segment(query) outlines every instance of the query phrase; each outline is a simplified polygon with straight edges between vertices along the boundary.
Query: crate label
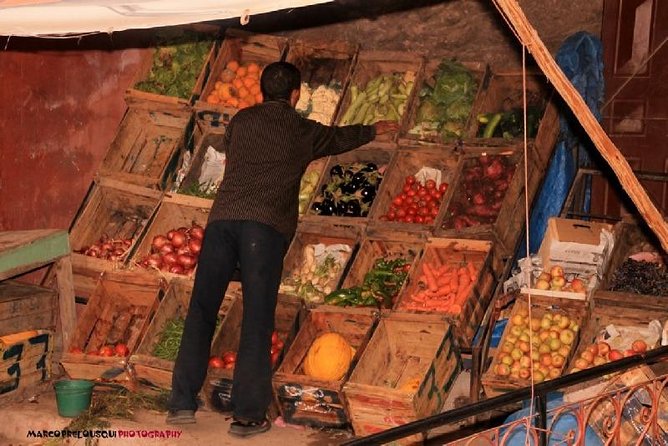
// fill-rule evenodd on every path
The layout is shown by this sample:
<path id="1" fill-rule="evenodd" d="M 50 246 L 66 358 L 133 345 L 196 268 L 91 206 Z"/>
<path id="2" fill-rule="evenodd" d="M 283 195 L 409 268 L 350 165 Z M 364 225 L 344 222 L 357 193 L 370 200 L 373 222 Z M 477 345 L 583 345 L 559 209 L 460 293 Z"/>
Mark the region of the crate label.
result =
<path id="1" fill-rule="evenodd" d="M 347 418 L 338 392 L 320 388 L 308 386 L 302 386 L 298 384 L 282 384 L 278 390 L 278 397 L 282 408 L 285 421 L 289 423 L 306 424 L 322 426 L 339 426 L 347 423 Z"/>
<path id="2" fill-rule="evenodd" d="M 47 358 L 50 352 L 50 333 L 42 333 L 34 336 L 22 342 L 10 346 L 3 352 L 2 359 L 3 363 L 10 364 L 5 371 L 5 375 L 0 382 L 0 394 L 4 394 L 13 391 L 20 387 L 21 383 L 21 376 L 41 372 L 40 382 L 47 379 L 49 366 Z M 39 351 L 41 355 L 34 361 L 22 361 L 25 357 L 30 358 L 29 352 Z M 34 369 L 30 366 L 34 364 Z"/>

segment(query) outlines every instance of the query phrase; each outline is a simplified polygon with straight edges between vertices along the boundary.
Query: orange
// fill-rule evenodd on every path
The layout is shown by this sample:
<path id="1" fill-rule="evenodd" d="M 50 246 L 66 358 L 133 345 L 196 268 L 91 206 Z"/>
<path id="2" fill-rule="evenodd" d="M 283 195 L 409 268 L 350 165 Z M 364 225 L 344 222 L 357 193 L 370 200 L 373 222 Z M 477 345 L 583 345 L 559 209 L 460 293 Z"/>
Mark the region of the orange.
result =
<path id="1" fill-rule="evenodd" d="M 263 99 L 262 93 L 257 93 L 255 96 L 256 103 L 262 103 Z"/>
<path id="2" fill-rule="evenodd" d="M 254 62 L 252 62 L 248 64 L 247 68 L 247 72 L 250 74 L 255 74 L 259 73 L 260 69 L 258 64 Z"/>
<path id="3" fill-rule="evenodd" d="M 239 98 L 243 99 L 247 97 L 250 94 L 247 88 L 243 87 L 238 90 L 238 94 Z"/>
<path id="4" fill-rule="evenodd" d="M 244 101 L 248 103 L 249 106 L 255 105 L 256 101 L 254 96 L 249 94 L 244 99 Z"/>
<path id="5" fill-rule="evenodd" d="M 206 98 L 207 103 L 213 104 L 217 104 L 220 103 L 220 98 L 215 94 L 211 94 Z"/>
<path id="6" fill-rule="evenodd" d="M 250 93 L 256 96 L 260 93 L 261 93 L 260 85 L 256 83 L 249 88 Z"/>
<path id="7" fill-rule="evenodd" d="M 232 96 L 232 85 L 228 83 L 224 83 L 218 91 L 219 95 L 223 100 Z"/>
<path id="8" fill-rule="evenodd" d="M 216 81 L 214 85 L 214 89 L 217 90 L 218 90 L 222 87 L 223 83 L 222 81 Z"/>
<path id="9" fill-rule="evenodd" d="M 239 101 L 238 107 L 239 109 L 243 109 L 249 107 L 249 106 L 248 102 L 247 102 L 243 100 Z"/>
<path id="10" fill-rule="evenodd" d="M 244 85 L 243 86 L 243 81 L 239 78 L 235 78 L 232 83 L 235 88 L 237 89 L 241 89 Z"/>
<path id="11" fill-rule="evenodd" d="M 239 67 L 239 63 L 237 61 L 233 60 L 232 60 L 227 63 L 226 68 L 234 72 L 236 72 Z"/>
<path id="12" fill-rule="evenodd" d="M 241 78 L 245 77 L 247 73 L 247 68 L 244 66 L 240 66 L 236 71 L 237 76 Z"/>
<path id="13" fill-rule="evenodd" d="M 250 89 L 252 86 L 256 84 L 256 80 L 253 78 L 248 76 L 244 78 L 243 77 L 242 83 L 243 81 L 244 86 Z"/>
<path id="14" fill-rule="evenodd" d="M 226 104 L 232 107 L 236 107 L 239 105 L 239 101 L 238 99 L 234 97 L 231 97 L 227 99 Z"/>

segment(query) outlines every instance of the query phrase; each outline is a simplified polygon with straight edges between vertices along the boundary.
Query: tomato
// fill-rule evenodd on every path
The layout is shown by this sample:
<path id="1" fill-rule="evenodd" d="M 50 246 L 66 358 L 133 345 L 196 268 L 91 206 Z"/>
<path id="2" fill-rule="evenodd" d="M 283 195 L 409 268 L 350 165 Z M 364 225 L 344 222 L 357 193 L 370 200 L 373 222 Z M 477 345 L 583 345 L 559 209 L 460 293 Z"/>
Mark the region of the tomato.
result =
<path id="1" fill-rule="evenodd" d="M 405 184 L 402 189 L 404 193 L 406 193 L 411 190 L 411 185 L 409 184 Z"/>
<path id="2" fill-rule="evenodd" d="M 427 202 L 423 200 L 420 200 L 417 204 L 418 208 L 427 207 Z"/>
<path id="3" fill-rule="evenodd" d="M 232 351 L 226 351 L 222 356 L 222 360 L 226 363 L 232 363 L 236 362 L 237 356 L 236 352 Z"/>
<path id="4" fill-rule="evenodd" d="M 406 193 L 402 193 L 400 196 L 402 200 L 406 200 L 408 196 Z"/>
<path id="5" fill-rule="evenodd" d="M 431 180 L 427 180 L 425 185 L 426 189 L 431 190 L 436 188 L 436 183 L 435 181 L 430 179 Z"/>
<path id="6" fill-rule="evenodd" d="M 272 366 L 275 366 L 277 363 L 280 355 L 280 351 L 277 351 L 271 354 L 271 362 Z"/>
<path id="7" fill-rule="evenodd" d="M 278 342 L 279 338 L 278 333 L 277 331 L 273 331 L 271 339 L 271 343 L 274 344 L 276 344 Z"/>
<path id="8" fill-rule="evenodd" d="M 445 193 L 448 188 L 448 184 L 446 183 L 441 183 L 439 187 L 438 186 L 438 191 L 442 193 Z"/>
<path id="9" fill-rule="evenodd" d="M 115 352 L 113 346 L 109 345 L 104 345 L 106 346 L 101 347 L 99 351 L 99 355 L 105 357 L 109 357 L 114 356 Z"/>
<path id="10" fill-rule="evenodd" d="M 430 215 L 430 211 L 428 208 L 424 207 L 420 207 L 417 212 L 417 215 L 424 217 L 425 216 Z"/>
<path id="11" fill-rule="evenodd" d="M 439 191 L 437 190 L 433 190 L 431 194 L 432 197 L 437 200 L 441 199 L 441 198 L 443 194 Z"/>
<path id="12" fill-rule="evenodd" d="M 431 202 L 435 200 L 433 196 L 431 194 L 427 194 L 421 199 L 426 202 Z"/>
<path id="13" fill-rule="evenodd" d="M 129 353 L 129 348 L 123 343 L 119 343 L 114 347 L 115 353 L 118 356 L 124 357 L 128 355 Z"/>
<path id="14" fill-rule="evenodd" d="M 416 195 L 417 194 L 416 190 L 412 189 L 410 189 L 410 190 L 406 192 L 406 195 L 410 197 L 412 197 Z"/>
<path id="15" fill-rule="evenodd" d="M 416 204 L 420 202 L 422 198 L 417 195 L 414 196 L 412 198 L 413 203 L 417 203 Z"/>
<path id="16" fill-rule="evenodd" d="M 209 367 L 214 368 L 222 368 L 226 365 L 225 364 L 224 360 L 219 357 L 215 356 L 211 356 L 209 360 L 208 365 Z"/>
<path id="17" fill-rule="evenodd" d="M 235 362 L 228 362 L 230 363 L 225 363 L 223 367 L 225 369 L 233 369 L 235 366 Z"/>
<path id="18" fill-rule="evenodd" d="M 91 351 L 86 353 L 88 355 L 95 356 L 99 356 L 99 351 Z"/>
<path id="19" fill-rule="evenodd" d="M 430 212 L 430 215 L 433 217 L 437 217 L 439 212 L 439 209 L 437 208 L 432 208 Z"/>
<path id="20" fill-rule="evenodd" d="M 404 219 L 405 222 L 407 223 L 411 223 L 415 220 L 414 219 L 412 215 L 407 215 Z"/>
<path id="21" fill-rule="evenodd" d="M 411 185 L 415 183 L 416 181 L 415 176 L 411 175 L 410 175 L 405 178 L 405 183 L 409 185 Z"/>
<path id="22" fill-rule="evenodd" d="M 83 352 L 83 350 L 81 348 L 77 347 L 73 347 L 71 348 L 70 348 L 69 352 L 75 354 L 82 354 Z"/>
<path id="23" fill-rule="evenodd" d="M 431 216 L 428 216 L 424 217 L 424 223 L 427 224 L 431 224 L 435 221 L 434 220 Z"/>
<path id="24" fill-rule="evenodd" d="M 397 206 L 401 206 L 403 203 L 403 199 L 399 196 L 394 198 L 392 203 Z"/>
<path id="25" fill-rule="evenodd" d="M 275 344 L 276 350 L 280 352 L 283 348 L 284 347 L 284 343 L 283 341 L 279 339 Z"/>
<path id="26" fill-rule="evenodd" d="M 417 214 L 417 210 L 414 208 L 412 207 L 407 210 L 407 215 L 412 216 L 416 215 Z"/>
<path id="27" fill-rule="evenodd" d="M 419 223 L 420 224 L 424 223 L 424 217 L 420 215 L 416 215 L 418 216 L 415 216 L 414 221 L 415 223 Z"/>
<path id="28" fill-rule="evenodd" d="M 407 215 L 406 211 L 407 210 L 402 208 L 397 211 L 396 214 L 398 218 L 396 219 L 399 219 L 405 217 Z"/>

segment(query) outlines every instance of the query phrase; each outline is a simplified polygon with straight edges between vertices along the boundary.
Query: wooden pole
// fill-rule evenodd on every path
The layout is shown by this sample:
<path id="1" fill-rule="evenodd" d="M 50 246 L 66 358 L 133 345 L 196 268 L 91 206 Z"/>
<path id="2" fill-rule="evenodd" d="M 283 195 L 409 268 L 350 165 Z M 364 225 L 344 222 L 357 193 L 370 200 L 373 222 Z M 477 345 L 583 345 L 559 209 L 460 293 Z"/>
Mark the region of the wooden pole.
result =
<path id="1" fill-rule="evenodd" d="M 613 170 L 625 190 L 646 222 L 657 236 L 664 250 L 668 253 L 668 225 L 659 211 L 654 205 L 645 190 L 639 182 L 623 155 L 607 135 L 591 112 L 582 97 L 567 78 L 543 43 L 535 29 L 531 25 L 524 14 L 517 0 L 493 0 L 515 34 L 532 55 L 544 73 L 567 104 L 592 140 L 595 146 Z"/>

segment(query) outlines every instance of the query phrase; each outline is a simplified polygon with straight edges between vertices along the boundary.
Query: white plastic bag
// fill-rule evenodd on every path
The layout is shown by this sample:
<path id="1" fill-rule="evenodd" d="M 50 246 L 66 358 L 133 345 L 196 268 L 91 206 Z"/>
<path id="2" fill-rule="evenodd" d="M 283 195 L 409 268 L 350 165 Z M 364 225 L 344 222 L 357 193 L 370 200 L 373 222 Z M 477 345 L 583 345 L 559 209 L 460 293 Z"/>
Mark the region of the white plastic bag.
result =
<path id="1" fill-rule="evenodd" d="M 226 154 L 216 151 L 212 146 L 208 146 L 202 165 L 199 178 L 198 180 L 200 185 L 206 186 L 206 190 L 202 192 L 208 193 L 217 191 L 218 187 L 224 176 L 226 161 Z"/>

